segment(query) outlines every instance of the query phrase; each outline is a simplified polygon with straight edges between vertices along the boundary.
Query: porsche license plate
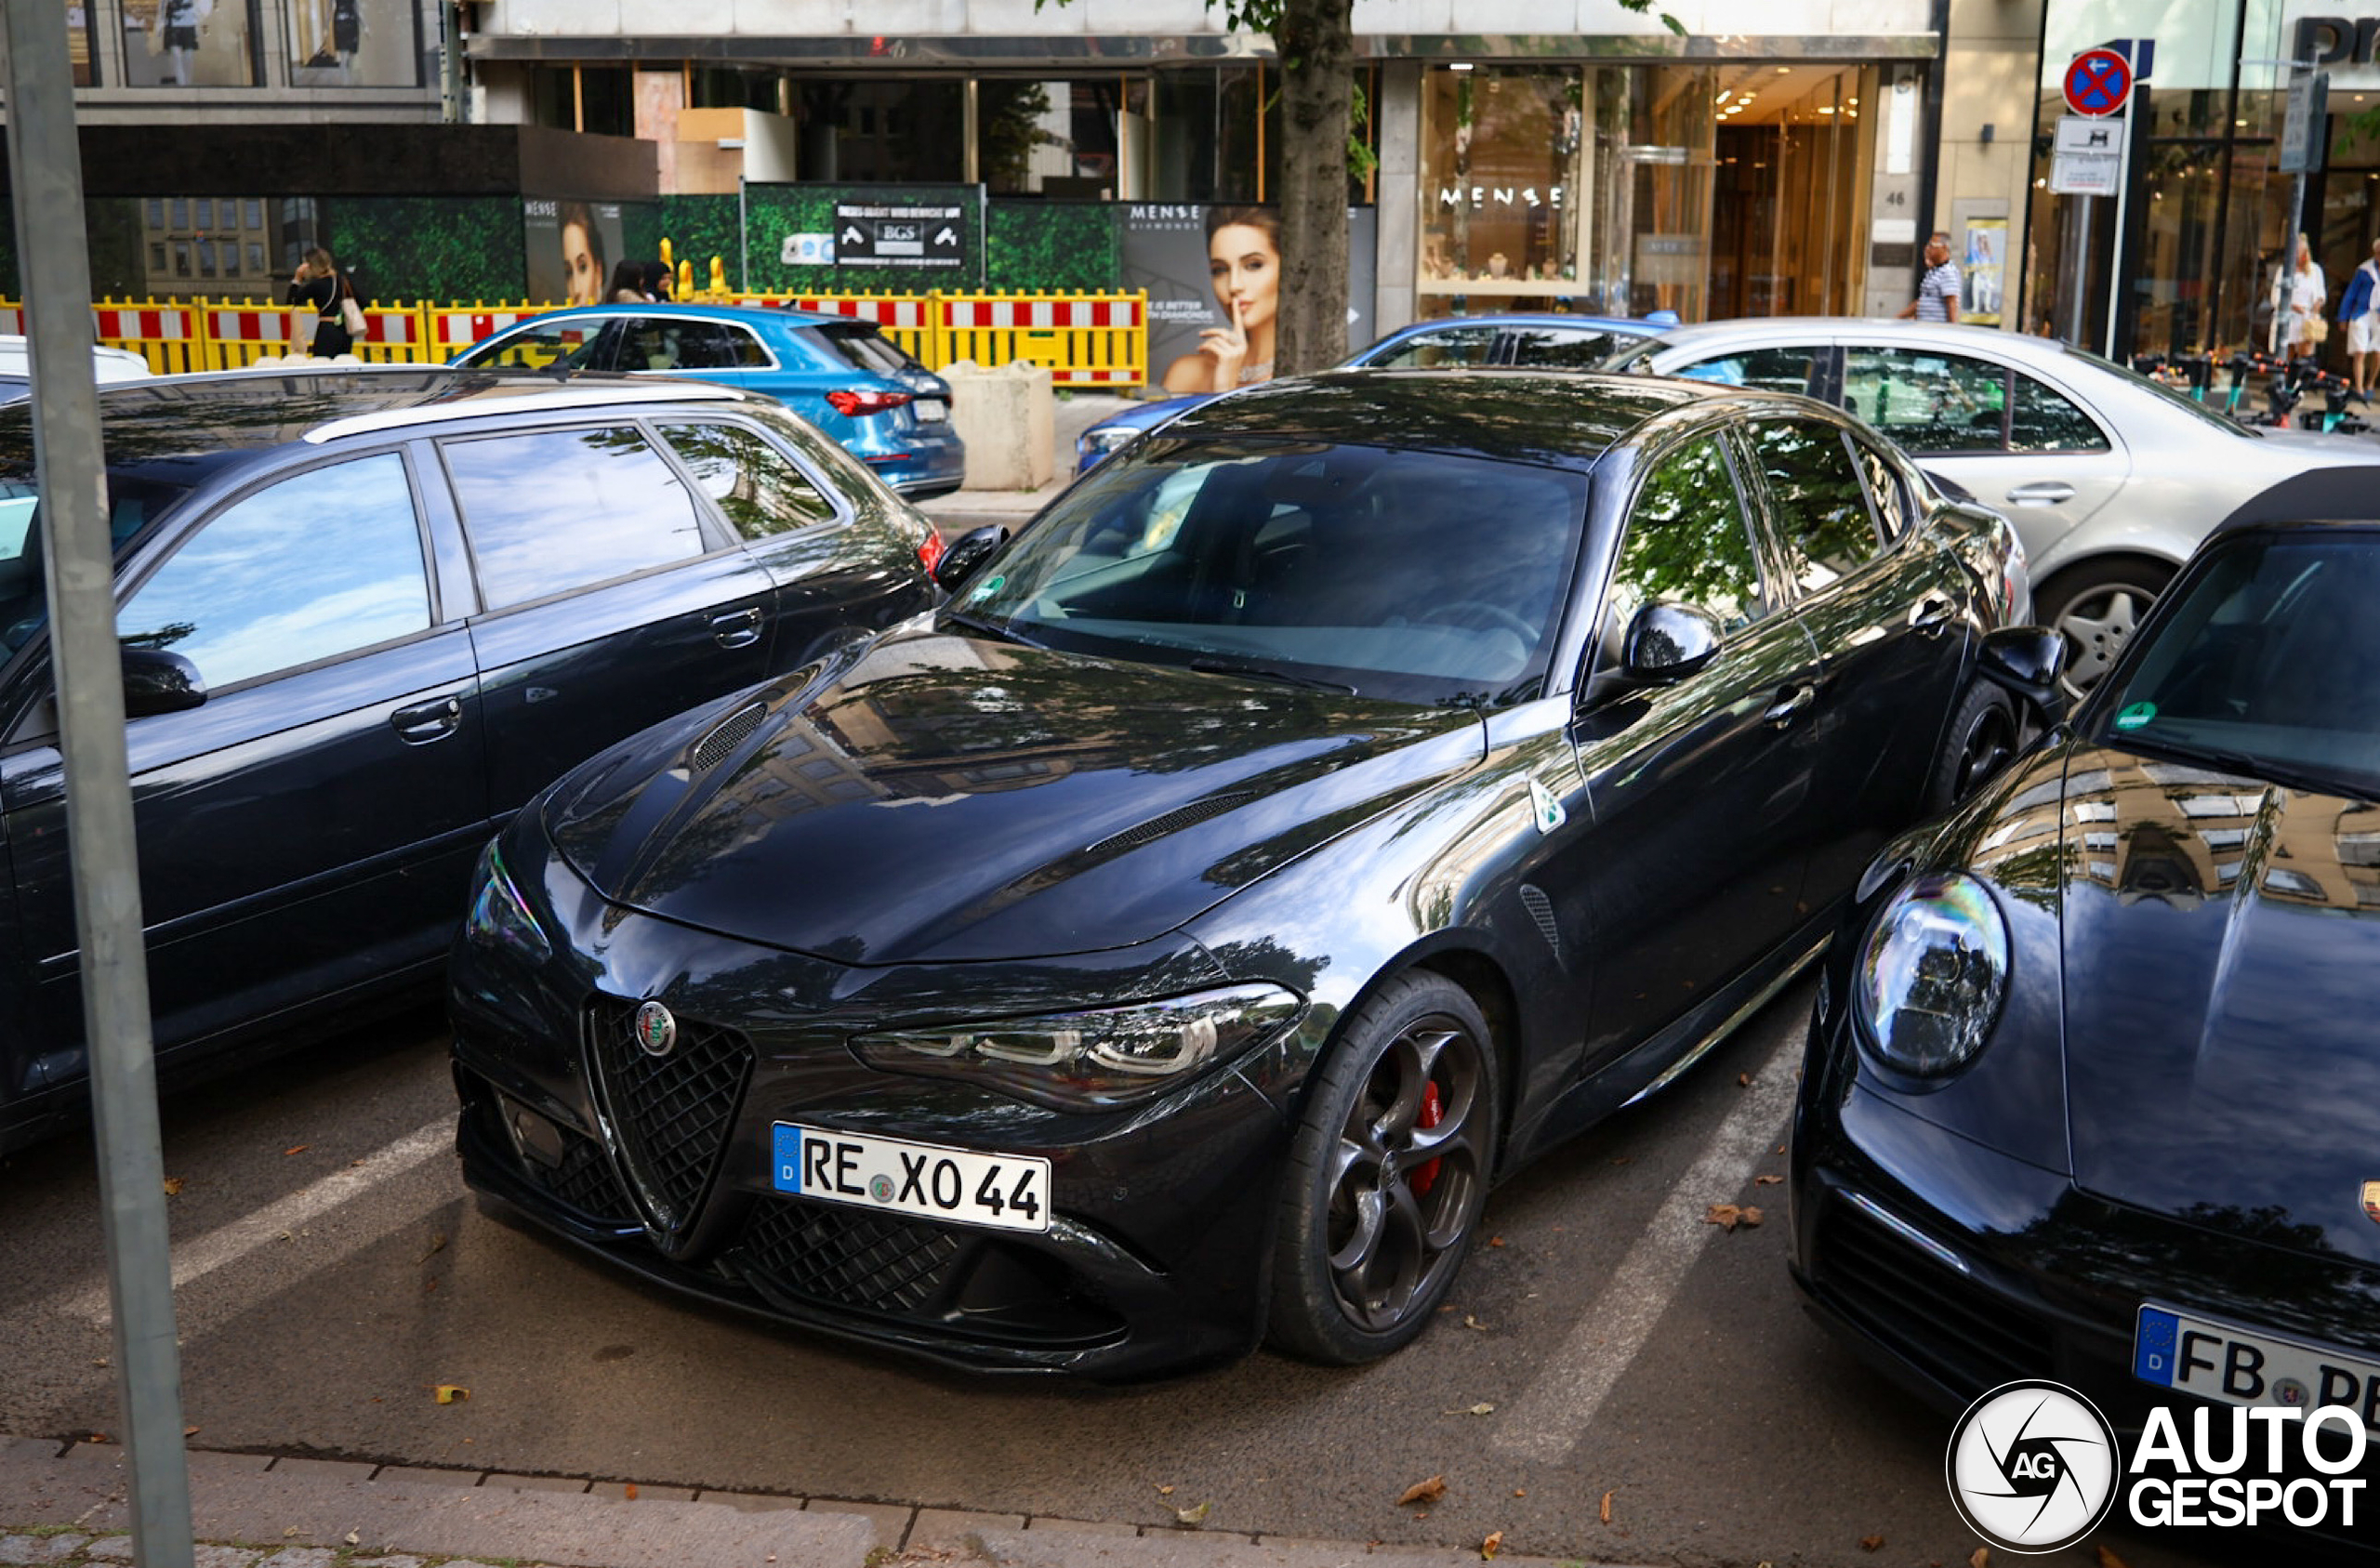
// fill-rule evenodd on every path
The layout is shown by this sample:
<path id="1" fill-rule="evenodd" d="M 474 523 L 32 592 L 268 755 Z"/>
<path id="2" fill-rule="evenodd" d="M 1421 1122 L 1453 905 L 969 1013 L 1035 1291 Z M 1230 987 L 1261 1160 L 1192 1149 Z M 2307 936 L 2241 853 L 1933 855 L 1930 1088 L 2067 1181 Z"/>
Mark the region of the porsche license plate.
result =
<path id="1" fill-rule="evenodd" d="M 2346 1406 L 2357 1412 L 2375 1433 L 2380 1435 L 2380 1358 L 2294 1339 L 2186 1313 L 2149 1303 L 2137 1309 L 2134 1375 L 2145 1382 L 2237 1405 Z"/>
<path id="2" fill-rule="evenodd" d="M 778 1123 L 773 1128 L 772 1183 L 776 1191 L 808 1198 L 917 1217 L 1014 1231 L 1042 1232 L 1049 1229 L 1050 1161 L 1037 1156 L 997 1154 Z"/>
<path id="3" fill-rule="evenodd" d="M 949 416 L 948 405 L 944 400 L 933 398 L 921 398 L 915 401 L 913 406 L 919 420 L 922 422 L 946 422 Z"/>

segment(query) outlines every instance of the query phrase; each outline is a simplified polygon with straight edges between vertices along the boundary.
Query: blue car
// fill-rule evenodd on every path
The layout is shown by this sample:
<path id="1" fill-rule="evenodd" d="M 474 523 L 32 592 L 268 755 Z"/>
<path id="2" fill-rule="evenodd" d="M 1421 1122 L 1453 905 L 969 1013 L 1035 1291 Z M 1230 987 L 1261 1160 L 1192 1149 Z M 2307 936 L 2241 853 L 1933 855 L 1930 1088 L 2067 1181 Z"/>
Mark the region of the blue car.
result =
<path id="1" fill-rule="evenodd" d="M 541 313 L 479 342 L 454 359 L 456 365 L 607 371 L 691 377 L 751 389 L 778 399 L 867 465 L 894 491 L 914 500 L 959 489 L 964 476 L 964 446 L 950 421 L 951 388 L 867 322 L 832 314 L 755 307 L 616 303 Z"/>
<path id="2" fill-rule="evenodd" d="M 1680 324 L 1674 312 L 1663 310 L 1640 319 L 1560 314 L 1518 313 L 1436 319 L 1417 323 L 1385 336 L 1350 358 L 1343 367 L 1441 368 L 1521 367 L 1593 370 L 1633 339 L 1643 338 Z M 1201 394 L 1145 402 L 1089 427 L 1078 440 L 1078 476 L 1141 434 L 1220 394 Z"/>

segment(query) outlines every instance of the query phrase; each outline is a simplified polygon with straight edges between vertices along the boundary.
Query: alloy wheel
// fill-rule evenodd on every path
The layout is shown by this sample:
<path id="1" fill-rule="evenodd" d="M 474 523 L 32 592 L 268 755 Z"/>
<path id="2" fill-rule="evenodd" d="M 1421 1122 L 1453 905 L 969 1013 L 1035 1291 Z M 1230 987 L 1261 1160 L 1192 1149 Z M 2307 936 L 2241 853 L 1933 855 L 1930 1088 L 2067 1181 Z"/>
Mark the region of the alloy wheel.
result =
<path id="1" fill-rule="evenodd" d="M 1419 1020 L 1382 1048 L 1340 1130 L 1329 1175 L 1326 1261 L 1333 1288 L 1349 1321 L 1370 1332 L 1390 1330 L 1408 1321 L 1419 1303 L 1431 1299 L 1460 1261 L 1486 1194 L 1482 1128 L 1486 1063 L 1483 1043 L 1453 1019 L 1435 1014 Z"/>

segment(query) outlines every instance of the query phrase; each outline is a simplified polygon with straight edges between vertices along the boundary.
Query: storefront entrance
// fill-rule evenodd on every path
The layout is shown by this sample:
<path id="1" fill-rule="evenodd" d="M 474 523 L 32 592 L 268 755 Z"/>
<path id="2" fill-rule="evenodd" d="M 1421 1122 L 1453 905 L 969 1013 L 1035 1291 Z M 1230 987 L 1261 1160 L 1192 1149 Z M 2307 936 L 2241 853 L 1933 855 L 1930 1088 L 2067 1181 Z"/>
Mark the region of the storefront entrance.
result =
<path id="1" fill-rule="evenodd" d="M 1877 69 L 1748 64 L 1723 68 L 1717 80 L 1716 181 L 1710 310 L 1712 316 L 1841 315 L 1859 313 L 1875 112 L 1862 119 L 1862 106 L 1879 103 Z"/>

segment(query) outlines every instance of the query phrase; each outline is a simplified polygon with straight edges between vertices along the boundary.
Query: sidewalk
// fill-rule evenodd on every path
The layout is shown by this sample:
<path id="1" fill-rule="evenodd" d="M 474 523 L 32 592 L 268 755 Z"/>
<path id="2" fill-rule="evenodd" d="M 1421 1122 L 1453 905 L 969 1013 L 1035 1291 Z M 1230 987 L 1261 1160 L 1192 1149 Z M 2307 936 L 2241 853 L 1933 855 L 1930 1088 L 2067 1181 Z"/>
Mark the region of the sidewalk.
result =
<path id="1" fill-rule="evenodd" d="M 1373 1551 L 1368 1546 L 1144 1524 L 1072 1521 L 788 1496 L 708 1492 L 571 1479 L 195 1451 L 189 1455 L 195 1535 L 197 1568 L 881 1568 L 889 1564 L 981 1564 L 990 1568 L 1465 1568 L 1484 1561 L 1475 1549 Z M 0 1436 L 0 1564 L 116 1565 L 133 1561 L 121 1450 L 113 1445 Z M 1554 1568 L 1553 1560 L 1499 1556 L 1514 1568 Z"/>

